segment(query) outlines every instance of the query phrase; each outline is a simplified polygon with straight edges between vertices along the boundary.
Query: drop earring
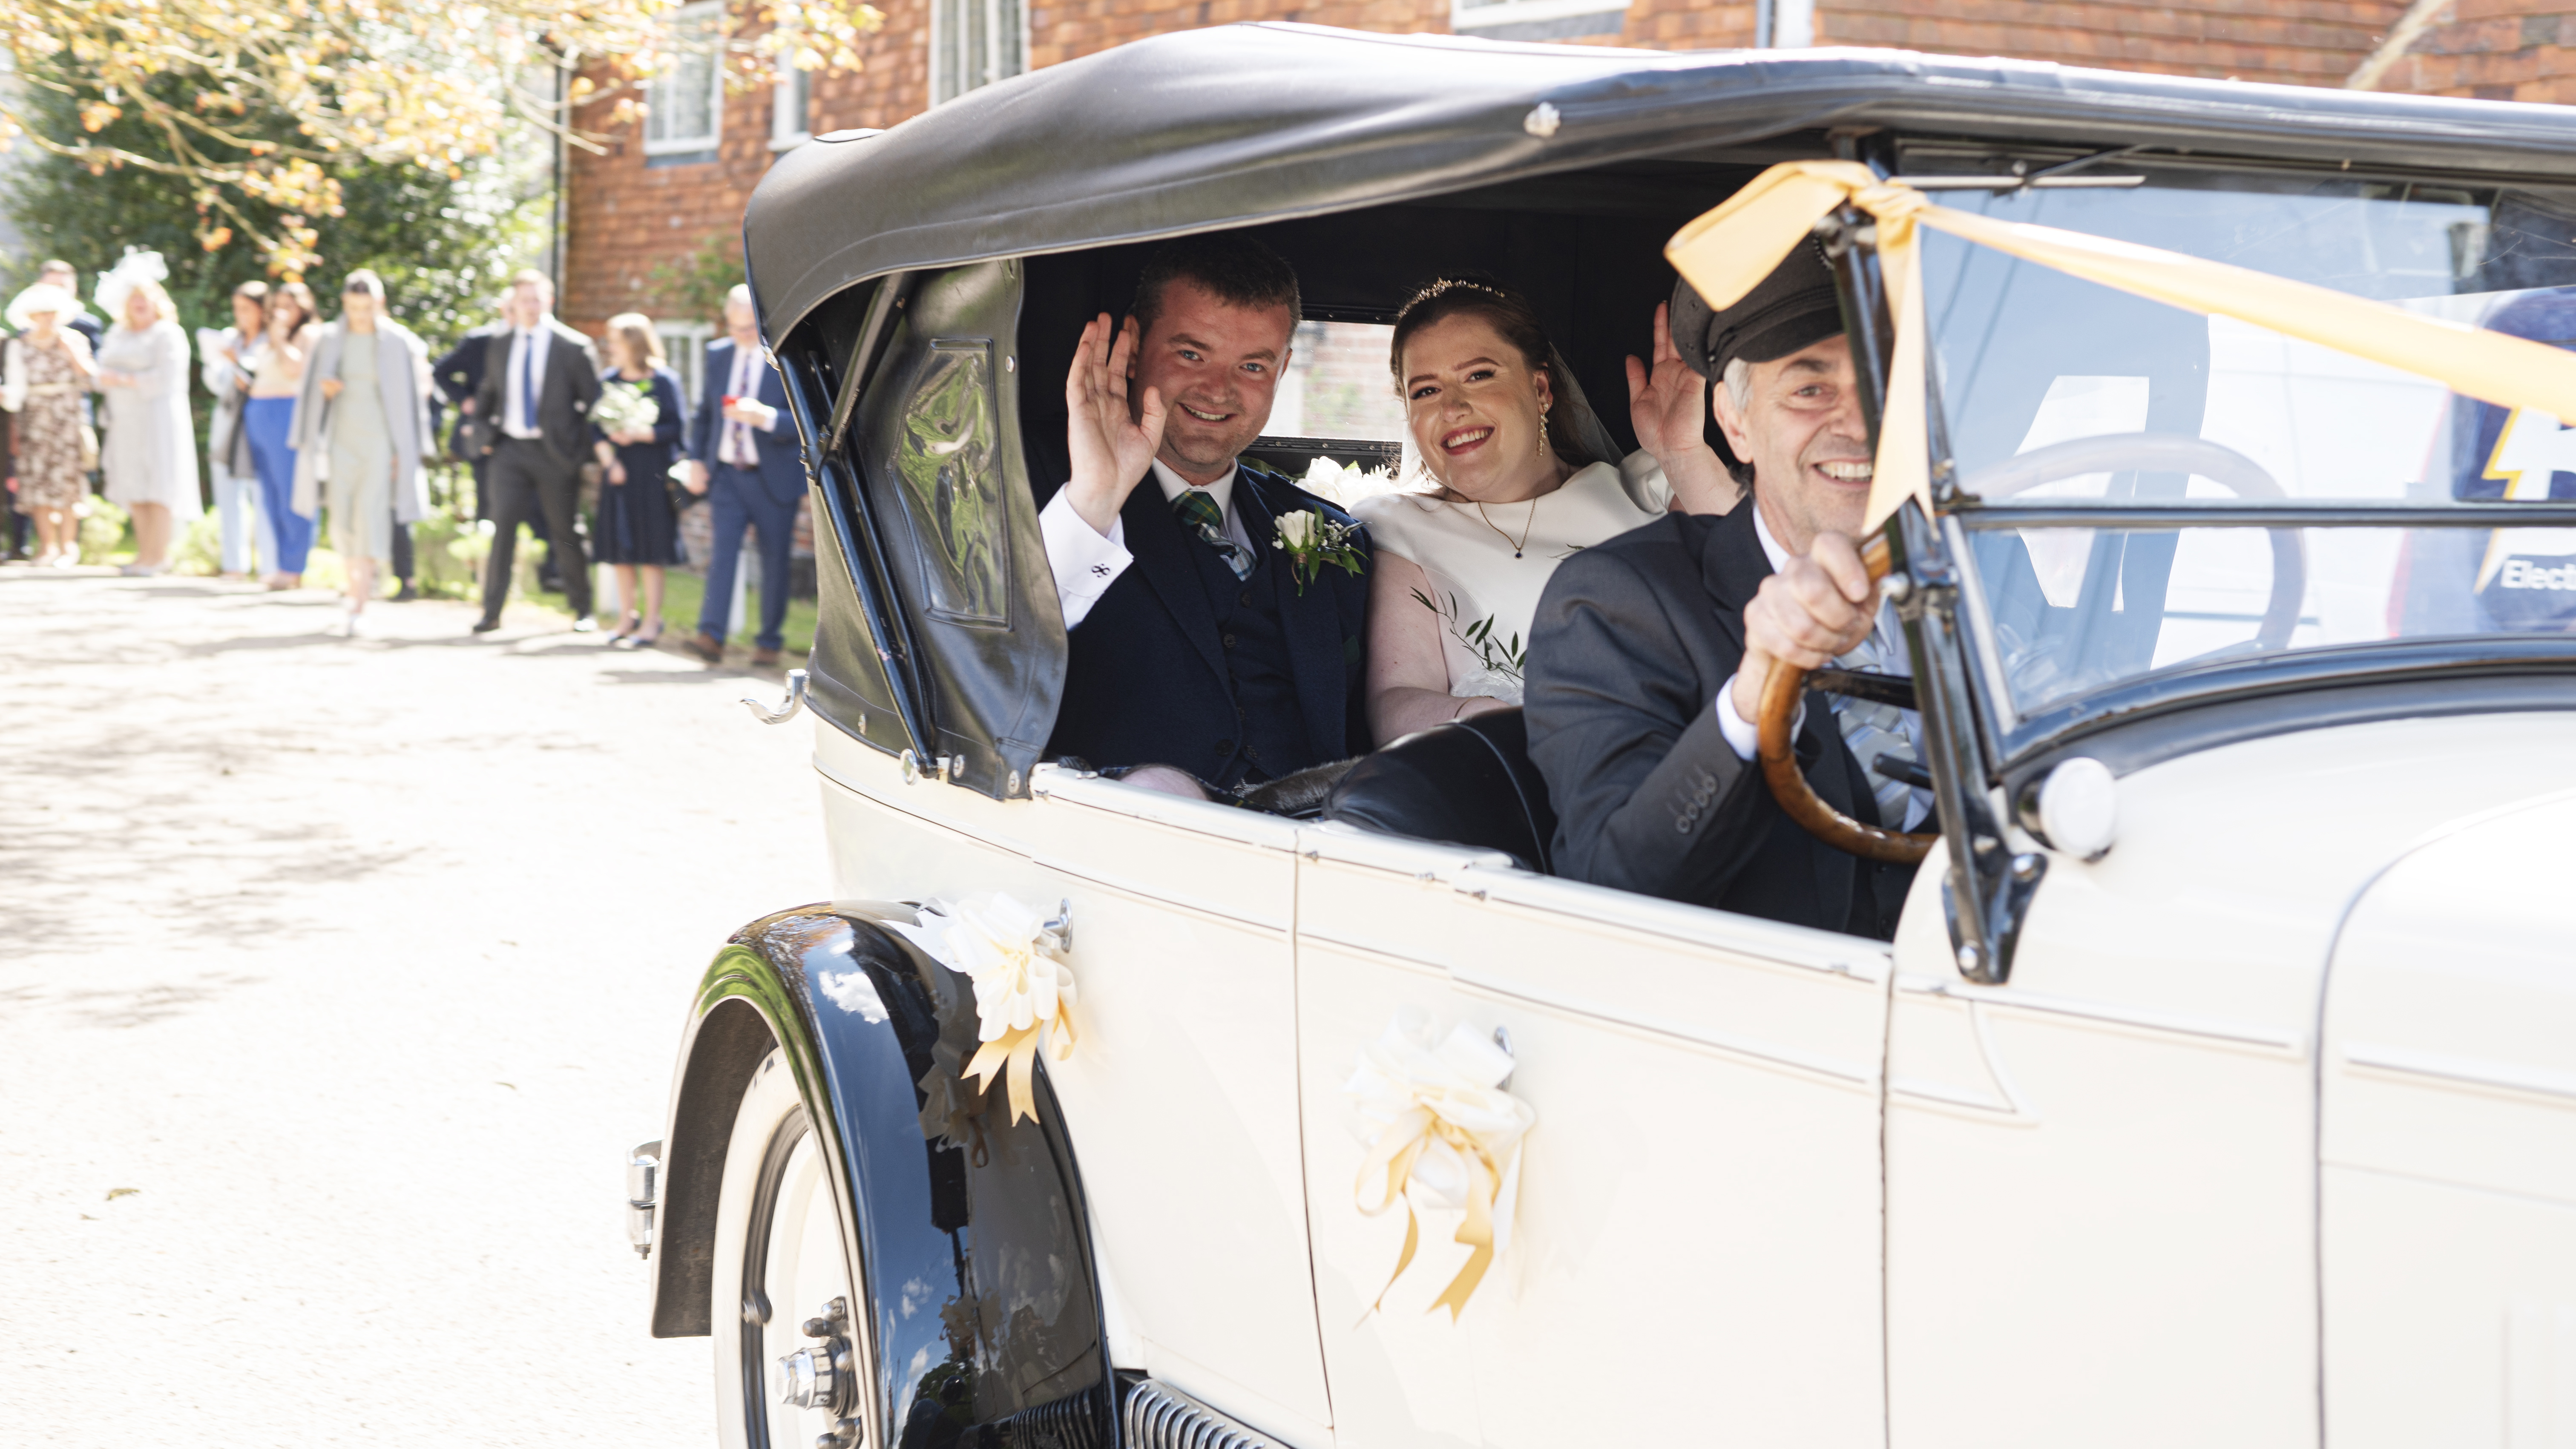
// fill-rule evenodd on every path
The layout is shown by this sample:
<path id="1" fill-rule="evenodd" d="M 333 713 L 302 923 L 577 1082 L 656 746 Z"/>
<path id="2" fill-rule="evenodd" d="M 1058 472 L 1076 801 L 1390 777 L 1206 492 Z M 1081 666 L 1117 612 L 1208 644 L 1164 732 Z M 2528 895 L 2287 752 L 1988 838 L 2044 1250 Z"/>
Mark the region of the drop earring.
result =
<path id="1" fill-rule="evenodd" d="M 1549 453 L 1549 437 L 1547 415 L 1543 411 L 1540 418 L 1541 426 L 1535 456 L 1544 458 Z"/>

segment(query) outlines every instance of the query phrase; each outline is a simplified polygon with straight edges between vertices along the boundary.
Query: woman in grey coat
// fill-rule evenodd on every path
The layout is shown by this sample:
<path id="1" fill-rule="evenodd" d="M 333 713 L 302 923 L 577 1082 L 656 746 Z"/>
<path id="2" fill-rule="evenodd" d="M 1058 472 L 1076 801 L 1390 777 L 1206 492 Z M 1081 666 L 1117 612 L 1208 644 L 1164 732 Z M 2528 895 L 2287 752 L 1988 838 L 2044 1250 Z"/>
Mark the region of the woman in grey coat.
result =
<path id="1" fill-rule="evenodd" d="M 342 632 L 352 638 L 363 632 L 363 612 L 377 590 L 380 567 L 392 560 L 392 524 L 418 522 L 429 510 L 423 463 L 430 437 L 428 414 L 429 366 L 425 343 L 386 314 L 383 283 L 374 272 L 360 269 L 346 279 L 341 320 L 319 331 L 307 363 L 289 436 L 298 461 L 293 510 L 306 518 L 316 517 L 327 498 L 330 537 L 347 573 L 348 601 Z"/>

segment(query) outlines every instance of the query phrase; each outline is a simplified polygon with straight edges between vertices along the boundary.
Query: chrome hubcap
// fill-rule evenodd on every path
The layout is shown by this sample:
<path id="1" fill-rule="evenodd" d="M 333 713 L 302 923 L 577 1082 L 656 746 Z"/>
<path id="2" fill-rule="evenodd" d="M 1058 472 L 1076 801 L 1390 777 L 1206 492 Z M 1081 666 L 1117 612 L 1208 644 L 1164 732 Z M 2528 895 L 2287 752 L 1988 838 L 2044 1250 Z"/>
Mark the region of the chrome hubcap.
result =
<path id="1" fill-rule="evenodd" d="M 804 1322 L 803 1330 L 807 1337 L 822 1340 L 819 1344 L 801 1348 L 779 1359 L 779 1397 L 783 1403 L 792 1408 L 833 1411 L 841 1409 L 845 1390 L 852 1382 L 849 1344 L 846 1337 L 847 1302 L 836 1296 L 825 1305 L 822 1313 Z M 825 1435 L 825 1442 L 836 1436 Z"/>

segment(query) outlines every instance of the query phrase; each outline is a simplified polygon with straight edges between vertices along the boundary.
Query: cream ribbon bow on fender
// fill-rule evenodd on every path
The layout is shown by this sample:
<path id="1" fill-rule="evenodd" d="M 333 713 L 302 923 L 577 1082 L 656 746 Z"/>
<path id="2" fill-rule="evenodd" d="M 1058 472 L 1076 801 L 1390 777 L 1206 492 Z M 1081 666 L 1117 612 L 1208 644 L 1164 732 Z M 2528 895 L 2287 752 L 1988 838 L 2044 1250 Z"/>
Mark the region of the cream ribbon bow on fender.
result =
<path id="1" fill-rule="evenodd" d="M 2195 312 L 2227 316 L 2443 383 L 2456 392 L 2507 407 L 2529 408 L 2562 420 L 2576 419 L 2576 353 L 2268 274 L 2083 233 L 1998 220 L 1934 204 L 1913 188 L 1884 180 L 1856 161 L 1805 161 L 1775 164 L 1723 204 L 1686 225 L 1667 245 L 1666 256 L 1714 310 L 1737 302 L 1811 234 L 1816 223 L 1848 202 L 1873 218 L 1894 327 L 1893 350 L 1864 532 L 1876 531 L 1909 497 L 1931 510 L 1926 422 L 1924 302 L 1918 228 L 1929 227 L 2062 272 Z"/>
<path id="2" fill-rule="evenodd" d="M 1413 1198 L 1418 1193 L 1426 1205 L 1465 1212 L 1455 1240 L 1472 1248 L 1467 1262 L 1432 1305 L 1449 1307 L 1454 1323 L 1496 1256 L 1508 1246 L 1518 1183 L 1521 1139 L 1536 1122 L 1535 1110 L 1499 1086 L 1515 1068 L 1512 1056 L 1462 1023 L 1434 1048 L 1430 1016 L 1417 1006 L 1401 1008 L 1377 1043 L 1361 1048 L 1354 1074 L 1345 1085 L 1369 1144 L 1354 1192 L 1359 1211 L 1372 1217 L 1403 1201 L 1407 1215 L 1406 1235 L 1396 1268 L 1368 1311 L 1375 1312 L 1416 1255 L 1420 1231 Z"/>
<path id="3" fill-rule="evenodd" d="M 1004 1074 L 1013 1122 L 1036 1119 L 1033 1090 L 1034 1061 L 1042 1039 L 1052 1060 L 1066 1060 L 1077 1043 L 1070 1008 L 1077 994 L 1073 975 L 1046 945 L 1043 920 L 1036 910 L 999 891 L 986 902 L 932 900 L 921 907 L 918 927 L 891 926 L 946 966 L 970 978 L 977 1001 L 979 1048 L 961 1075 L 978 1079 L 978 1093 L 989 1090 L 992 1076 Z"/>

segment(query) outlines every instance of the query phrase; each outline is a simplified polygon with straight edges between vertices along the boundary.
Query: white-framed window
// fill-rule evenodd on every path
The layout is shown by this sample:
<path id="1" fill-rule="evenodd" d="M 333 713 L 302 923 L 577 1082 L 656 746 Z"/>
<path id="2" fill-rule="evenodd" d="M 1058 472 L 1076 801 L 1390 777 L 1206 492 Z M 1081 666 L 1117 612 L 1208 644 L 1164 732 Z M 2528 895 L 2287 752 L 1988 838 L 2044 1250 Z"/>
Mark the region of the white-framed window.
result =
<path id="1" fill-rule="evenodd" d="M 723 102 L 722 30 L 724 15 L 723 0 L 693 0 L 671 16 L 671 52 L 664 67 L 647 85 L 644 148 L 648 158 L 715 151 L 719 140 Z"/>
<path id="2" fill-rule="evenodd" d="M 774 85 L 770 145 L 773 152 L 791 149 L 810 139 L 811 73 L 794 65 L 792 47 L 779 53 Z"/>
<path id="3" fill-rule="evenodd" d="M 1024 0 L 932 0 L 931 49 L 932 103 L 947 101 L 994 81 L 1023 73 L 1027 68 L 1027 17 Z"/>
<path id="4" fill-rule="evenodd" d="M 702 369 L 705 347 L 715 334 L 716 326 L 707 322 L 657 322 L 654 329 L 664 347 L 666 362 L 680 377 L 687 407 L 697 408 L 701 395 Z"/>
<path id="5" fill-rule="evenodd" d="M 1500 40 L 1549 41 L 1622 34 L 1627 0 L 1452 0 L 1452 28 L 1456 33 Z"/>

